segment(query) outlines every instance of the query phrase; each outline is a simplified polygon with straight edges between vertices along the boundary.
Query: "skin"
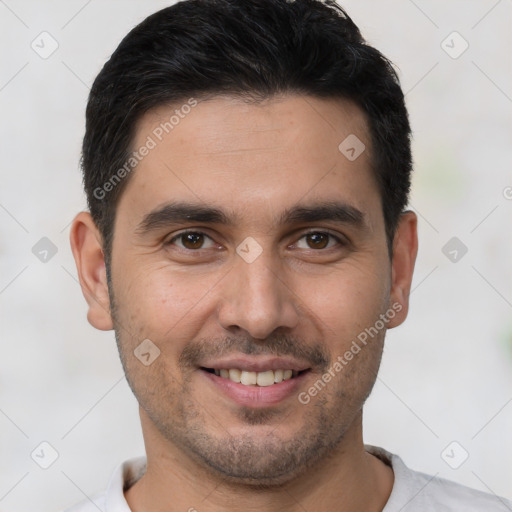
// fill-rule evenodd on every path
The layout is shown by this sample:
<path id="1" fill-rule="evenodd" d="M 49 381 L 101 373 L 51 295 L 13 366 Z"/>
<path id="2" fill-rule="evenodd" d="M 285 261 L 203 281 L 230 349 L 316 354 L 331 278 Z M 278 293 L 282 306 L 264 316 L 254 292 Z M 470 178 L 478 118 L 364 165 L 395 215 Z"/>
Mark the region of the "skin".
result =
<path id="1" fill-rule="evenodd" d="M 381 511 L 392 491 L 393 470 L 364 450 L 362 435 L 362 407 L 376 380 L 386 329 L 382 330 L 305 406 L 296 395 L 309 389 L 360 334 L 395 304 L 401 308 L 385 326 L 390 329 L 404 322 L 417 248 L 417 218 L 411 211 L 402 214 L 393 244 L 393 260 L 389 258 L 380 196 L 371 166 L 371 147 L 365 115 L 349 101 L 287 95 L 255 104 L 224 96 L 202 101 L 139 163 L 118 203 L 112 252 L 110 296 L 100 235 L 88 212 L 77 215 L 71 230 L 71 242 L 83 291 L 89 305 L 88 320 L 96 329 L 114 329 L 127 378 L 139 402 L 148 462 L 146 474 L 124 494 L 132 510 L 139 512 L 198 510 L 338 511 Z M 218 390 L 197 366 L 211 356 L 242 353 L 292 355 L 306 361 L 310 370 L 301 379 L 299 389 L 275 405 L 257 408 L 240 406 Z M 146 215 L 170 201 L 183 201 L 216 207 L 235 217 L 232 226 L 219 223 L 162 222 L 157 229 L 143 232 L 139 227 Z M 279 224 L 279 214 L 297 205 L 310 206 L 341 201 L 363 213 L 361 224 L 331 220 Z M 162 120 L 168 119 L 176 107 L 165 107 L 147 113 L 139 122 L 133 148 L 139 148 Z M 356 134 L 367 149 L 351 162 L 337 148 L 349 134 Z M 132 354 L 143 339 L 151 339 L 161 354 L 147 367 Z M 263 252 L 249 264 L 235 250 L 248 237 L 255 239 Z M 206 234 L 205 238 L 174 238 L 185 229 Z"/>

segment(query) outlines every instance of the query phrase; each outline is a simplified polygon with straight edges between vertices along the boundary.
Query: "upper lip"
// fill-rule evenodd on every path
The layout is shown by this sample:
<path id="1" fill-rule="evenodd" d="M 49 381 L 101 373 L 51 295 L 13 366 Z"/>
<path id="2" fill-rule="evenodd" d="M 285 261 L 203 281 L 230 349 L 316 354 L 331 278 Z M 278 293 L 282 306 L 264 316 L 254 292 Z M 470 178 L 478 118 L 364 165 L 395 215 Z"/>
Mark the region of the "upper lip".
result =
<path id="1" fill-rule="evenodd" d="M 209 360 L 200 365 L 202 368 L 217 369 L 237 369 L 243 371 L 261 372 L 271 370 L 288 370 L 301 371 L 311 368 L 308 364 L 290 357 L 256 357 L 238 356 L 233 357 Z"/>

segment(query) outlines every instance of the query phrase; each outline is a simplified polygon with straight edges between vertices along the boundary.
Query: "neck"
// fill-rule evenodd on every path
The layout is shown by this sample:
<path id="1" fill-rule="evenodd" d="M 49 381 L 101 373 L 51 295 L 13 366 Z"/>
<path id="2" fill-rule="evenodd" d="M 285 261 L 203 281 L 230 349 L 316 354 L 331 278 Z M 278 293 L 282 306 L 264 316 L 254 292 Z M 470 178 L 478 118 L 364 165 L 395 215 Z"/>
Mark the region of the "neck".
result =
<path id="1" fill-rule="evenodd" d="M 323 510 L 381 512 L 390 495 L 394 480 L 392 469 L 377 458 L 365 451 L 362 436 L 362 414 L 358 415 L 338 446 L 328 459 L 306 468 L 301 474 L 280 485 L 263 487 L 227 481 L 212 469 L 205 468 L 177 447 L 164 440 L 146 416 L 141 412 L 147 455 L 147 470 L 143 477 L 124 493 L 132 512 L 190 512 L 206 510 L 210 512 L 248 510 L 272 512 L 297 512 Z"/>

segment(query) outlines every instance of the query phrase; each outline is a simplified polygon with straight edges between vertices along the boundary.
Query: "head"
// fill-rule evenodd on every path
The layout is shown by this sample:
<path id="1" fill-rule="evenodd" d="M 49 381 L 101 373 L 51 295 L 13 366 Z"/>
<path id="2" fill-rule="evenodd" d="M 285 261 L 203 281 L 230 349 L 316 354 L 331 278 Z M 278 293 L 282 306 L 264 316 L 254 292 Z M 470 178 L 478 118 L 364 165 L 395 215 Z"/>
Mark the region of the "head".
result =
<path id="1" fill-rule="evenodd" d="M 348 15 L 333 2 L 269 0 L 185 0 L 150 16 L 126 36 L 93 83 L 88 104 L 82 163 L 90 213 L 79 214 L 73 224 L 71 240 L 84 293 L 89 303 L 89 320 L 97 329 L 114 329 L 126 376 L 139 402 L 146 441 L 176 451 L 208 471 L 239 481 L 272 484 L 291 478 L 359 432 L 362 407 L 373 386 L 379 366 L 386 329 L 399 325 L 405 319 L 416 250 L 416 218 L 406 211 L 411 173 L 410 129 L 402 91 L 389 60 L 366 43 Z M 289 383 L 278 383 L 274 394 L 267 385 L 260 399 L 229 389 L 231 381 L 214 373 L 228 369 L 258 369 L 276 379 L 283 368 L 295 370 Z"/>

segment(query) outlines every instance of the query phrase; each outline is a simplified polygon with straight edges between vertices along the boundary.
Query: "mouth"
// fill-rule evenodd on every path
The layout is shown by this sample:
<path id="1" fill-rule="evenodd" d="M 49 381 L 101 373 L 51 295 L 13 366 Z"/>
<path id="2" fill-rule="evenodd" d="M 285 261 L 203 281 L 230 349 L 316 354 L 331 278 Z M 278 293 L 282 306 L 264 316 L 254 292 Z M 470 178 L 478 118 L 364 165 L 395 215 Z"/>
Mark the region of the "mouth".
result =
<path id="1" fill-rule="evenodd" d="M 248 371 L 235 368 L 226 369 L 210 368 L 201 367 L 200 369 L 221 378 L 246 386 L 268 387 L 276 385 L 289 380 L 294 379 L 305 373 L 310 371 L 310 369 L 300 370 L 282 369 L 258 371 Z"/>
<path id="2" fill-rule="evenodd" d="M 223 368 L 199 367 L 198 370 L 206 385 L 212 389 L 216 400 L 219 393 L 237 406 L 256 409 L 261 408 L 276 407 L 296 397 L 301 387 L 305 386 L 307 376 L 311 373 L 311 368 L 303 369 L 281 369 L 276 366 L 272 369 L 267 369 L 262 365 L 258 365 L 258 371 L 241 364 L 247 369 L 233 368 Z"/>
<path id="3" fill-rule="evenodd" d="M 220 396 L 239 406 L 254 408 L 259 408 L 290 405 L 292 400 L 309 381 L 309 375 L 313 373 L 314 368 L 309 361 L 287 356 L 262 355 L 252 356 L 245 354 L 232 354 L 219 358 L 204 360 L 196 367 L 204 385 L 214 393 L 210 399 L 216 400 Z"/>

